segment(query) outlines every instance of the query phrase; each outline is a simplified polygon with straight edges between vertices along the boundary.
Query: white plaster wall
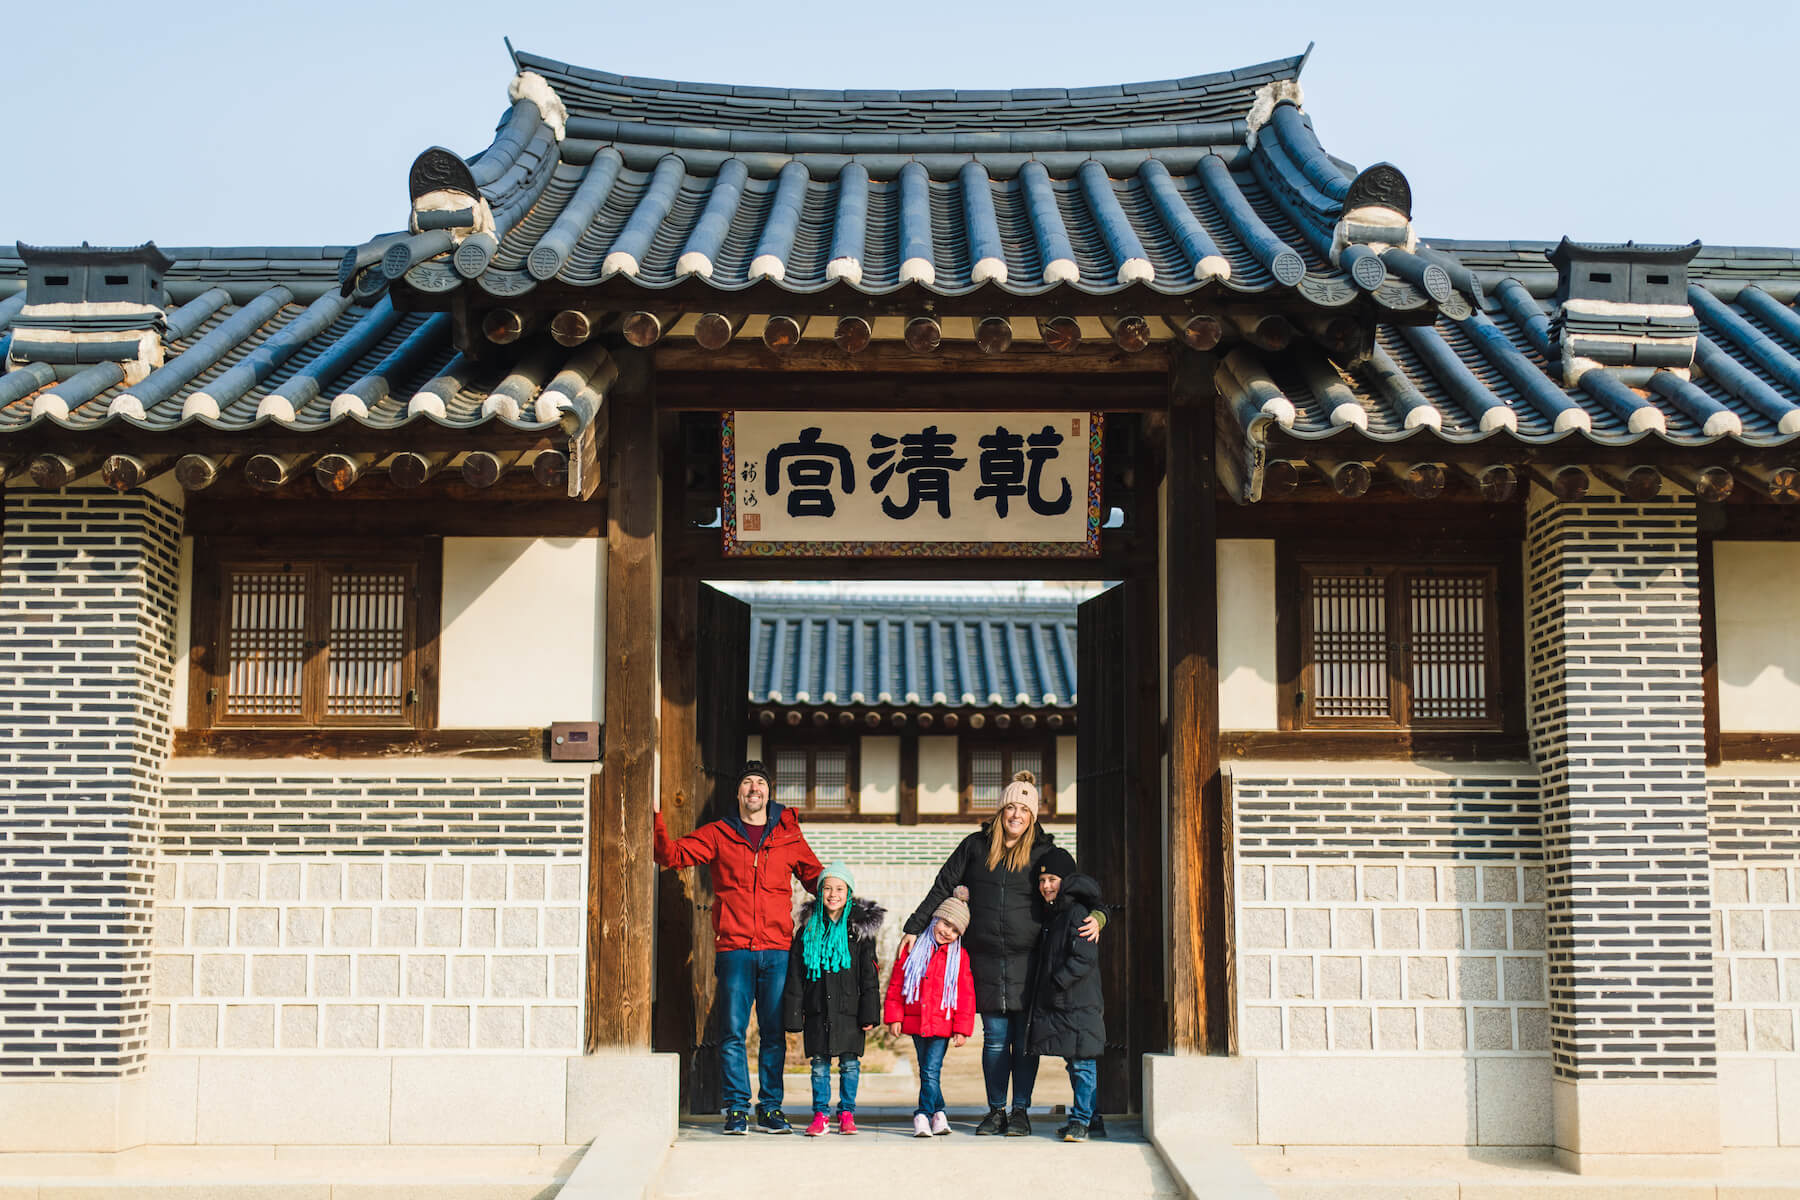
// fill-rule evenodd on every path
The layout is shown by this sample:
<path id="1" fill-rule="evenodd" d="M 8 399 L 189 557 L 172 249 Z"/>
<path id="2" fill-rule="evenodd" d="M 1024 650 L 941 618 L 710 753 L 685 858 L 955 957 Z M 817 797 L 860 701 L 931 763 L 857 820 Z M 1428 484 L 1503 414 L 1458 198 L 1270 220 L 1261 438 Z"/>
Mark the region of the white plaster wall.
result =
<path id="1" fill-rule="evenodd" d="M 1764 542 L 1717 542 L 1714 547 L 1714 590 L 1718 629 L 1720 728 L 1727 731 L 1800 732 L 1800 622 L 1795 622 L 1793 597 L 1800 586 L 1800 545 Z"/>
<path id="2" fill-rule="evenodd" d="M 862 737 L 860 752 L 860 811 L 865 814 L 897 814 L 899 810 L 900 758 L 900 740 L 896 737 Z"/>
<path id="3" fill-rule="evenodd" d="M 959 774 L 958 739 L 954 736 L 933 736 L 919 738 L 919 772 L 918 805 L 920 813 L 956 813 L 959 808 Z"/>
<path id="4" fill-rule="evenodd" d="M 1078 812 L 1077 785 L 1076 737 L 1072 736 L 1060 736 L 1056 738 L 1055 757 L 1055 776 L 1057 783 L 1055 809 L 1059 816 L 1074 817 Z"/>
<path id="5" fill-rule="evenodd" d="M 189 655 L 191 647 L 191 635 L 194 562 L 194 538 L 182 537 L 178 575 L 178 597 L 174 643 L 174 672 L 170 700 L 170 723 L 172 728 L 181 729 L 188 726 Z"/>
<path id="6" fill-rule="evenodd" d="M 1262 730 L 1277 728 L 1275 545 L 1274 540 L 1221 540 L 1218 544 L 1218 630 L 1220 661 L 1220 722 L 1223 729 Z"/>
<path id="7" fill-rule="evenodd" d="M 439 725 L 444 728 L 502 728 L 546 725 L 554 721 L 603 720 L 603 672 L 598 658 L 604 624 L 604 539 L 450 538 L 445 539 Z"/>

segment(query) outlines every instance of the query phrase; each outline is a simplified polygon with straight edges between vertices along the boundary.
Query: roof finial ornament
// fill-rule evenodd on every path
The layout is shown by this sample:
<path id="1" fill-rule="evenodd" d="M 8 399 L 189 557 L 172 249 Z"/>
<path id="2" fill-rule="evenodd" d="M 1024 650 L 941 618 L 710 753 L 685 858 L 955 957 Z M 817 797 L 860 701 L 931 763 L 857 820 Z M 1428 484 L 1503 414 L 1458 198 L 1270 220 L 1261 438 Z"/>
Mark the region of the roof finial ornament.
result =
<path id="1" fill-rule="evenodd" d="M 568 116 L 567 108 L 543 76 L 533 71 L 520 71 L 509 84 L 508 94 L 511 101 L 528 100 L 538 108 L 543 121 L 551 128 L 558 142 L 565 139 Z"/>
<path id="2" fill-rule="evenodd" d="M 1303 105 L 1303 91 L 1297 79 L 1278 79 L 1264 85 L 1256 91 L 1251 107 L 1246 118 L 1247 127 L 1246 147 L 1253 150 L 1256 145 L 1258 131 L 1271 120 L 1276 107 L 1283 102 L 1290 103 L 1300 109 Z"/>

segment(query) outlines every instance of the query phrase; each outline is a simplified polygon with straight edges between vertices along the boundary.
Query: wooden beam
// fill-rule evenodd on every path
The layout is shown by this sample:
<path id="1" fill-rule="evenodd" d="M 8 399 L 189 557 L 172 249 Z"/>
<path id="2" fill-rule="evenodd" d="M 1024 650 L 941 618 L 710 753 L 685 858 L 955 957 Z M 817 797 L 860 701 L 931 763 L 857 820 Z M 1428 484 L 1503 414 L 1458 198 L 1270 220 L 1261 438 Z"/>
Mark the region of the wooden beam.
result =
<path id="1" fill-rule="evenodd" d="M 565 489 L 568 481 L 569 465 L 568 455 L 562 450 L 554 448 L 546 448 L 537 452 L 532 459 L 531 468 L 532 476 L 540 486 L 552 489 Z"/>
<path id="2" fill-rule="evenodd" d="M 747 319 L 747 313 L 729 314 L 705 312 L 697 320 L 694 332 L 694 339 L 702 349 L 715 352 L 723 349 L 742 328 Z"/>
<path id="3" fill-rule="evenodd" d="M 553 340 L 566 348 L 575 348 L 589 341 L 599 329 L 604 317 L 603 311 L 581 308 L 568 308 L 559 311 L 551 318 L 550 333 Z"/>
<path id="4" fill-rule="evenodd" d="M 1738 761 L 1787 762 L 1800 761 L 1800 733 L 1763 733 L 1729 732 L 1721 735 L 1721 760 Z"/>
<path id="5" fill-rule="evenodd" d="M 1590 485 L 1589 477 L 1583 469 L 1573 465 L 1554 468 L 1542 468 L 1532 465 L 1526 467 L 1526 473 L 1532 480 L 1558 500 L 1564 502 L 1575 502 L 1587 497 Z"/>
<path id="6" fill-rule="evenodd" d="M 662 582 L 660 674 L 660 794 L 663 798 L 663 816 L 671 837 L 683 837 L 702 821 L 710 797 L 701 759 L 696 703 L 699 682 L 697 658 L 699 581 L 693 577 L 666 575 Z M 705 1041 L 707 1010 L 696 990 L 709 981 L 696 969 L 713 935 L 706 922 L 698 918 L 712 898 L 703 870 L 692 868 L 656 873 L 656 999 L 653 1016 L 653 1048 L 682 1056 L 682 1091 L 691 1097 L 695 1050 Z M 669 456 L 663 469 L 679 468 L 678 456 Z"/>
<path id="7" fill-rule="evenodd" d="M 873 339 L 873 330 L 869 320 L 860 316 L 845 316 L 839 318 L 834 326 L 833 341 L 836 347 L 847 355 L 860 354 L 869 347 Z"/>
<path id="8" fill-rule="evenodd" d="M 1082 339 L 1078 321 L 1073 316 L 1041 316 L 1035 319 L 1039 336 L 1045 347 L 1057 354 L 1067 354 L 1079 349 Z"/>
<path id="9" fill-rule="evenodd" d="M 762 336 L 763 344 L 770 350 L 778 354 L 787 354 L 799 346 L 805 327 L 805 318 L 777 314 L 770 316 L 765 324 Z"/>
<path id="10" fill-rule="evenodd" d="M 1277 313 L 1233 312 L 1230 316 L 1231 321 L 1245 339 L 1258 348 L 1273 352 L 1284 350 L 1292 341 L 1295 332 L 1292 323 L 1285 317 Z"/>
<path id="11" fill-rule="evenodd" d="M 938 351 L 942 341 L 942 333 L 940 323 L 936 318 L 928 316 L 917 316 L 908 320 L 904 328 L 903 341 L 908 350 L 916 354 L 929 354 Z"/>
<path id="12" fill-rule="evenodd" d="M 91 473 L 101 465 L 102 456 L 92 451 L 68 453 L 46 453 L 37 455 L 31 459 L 28 469 L 29 477 L 37 487 L 48 490 L 58 490 Z"/>
<path id="13" fill-rule="evenodd" d="M 746 387 L 741 372 L 716 370 L 673 373 L 658 369 L 658 402 L 663 411 L 826 409 L 882 412 L 939 411 L 947 408 L 1125 412 L 1157 410 L 1166 403 L 1166 375 L 1118 372 L 1055 372 L 1056 362 L 1040 352 L 1031 371 L 1014 371 L 1013 365 L 1029 356 L 1028 343 L 1015 342 L 1009 354 L 990 358 L 966 344 L 973 368 L 949 373 L 869 372 L 803 372 L 757 379 L 754 387 Z M 867 356 L 872 364 L 887 347 L 874 347 Z M 948 345 L 939 355 L 956 353 Z M 1137 357 L 1137 361 L 1149 359 L 1153 351 Z M 1304 457 L 1303 453 L 1276 457 Z"/>
<path id="14" fill-rule="evenodd" d="M 530 313 L 522 313 L 511 308 L 499 307 L 487 311 L 483 316 L 481 322 L 482 333 L 486 340 L 495 345 L 508 345 L 518 341 L 523 337 L 529 327 Z"/>
<path id="15" fill-rule="evenodd" d="M 254 499 L 211 492 L 190 498 L 185 514 L 185 532 L 193 536 L 289 538 L 317 535 L 322 530 L 354 528 L 361 537 L 398 538 L 438 534 L 463 537 L 596 537 L 605 534 L 605 503 L 584 503 L 559 497 L 550 498 L 533 482 L 529 499 L 476 503 L 450 503 L 426 493 L 403 493 L 401 498 L 380 495 L 373 479 L 345 496 L 330 498 L 314 493 L 310 498 L 276 501 L 255 495 Z"/>
<path id="16" fill-rule="evenodd" d="M 1013 344 L 1014 336 L 1010 320 L 1002 316 L 985 317 L 976 325 L 975 336 L 976 344 L 983 354 L 996 355 L 1006 352 Z"/>
<path id="17" fill-rule="evenodd" d="M 1732 495 L 1735 487 L 1735 479 L 1730 471 L 1722 467 L 1710 466 L 1694 470 L 1666 467 L 1661 468 L 1663 474 L 1678 485 L 1696 496 L 1699 500 L 1712 504 L 1722 503 Z"/>
<path id="18" fill-rule="evenodd" d="M 389 477 L 393 484 L 407 490 L 417 489 L 432 479 L 454 460 L 454 452 L 443 451 L 432 454 L 423 454 L 411 451 L 404 451 L 395 455 L 389 465 Z"/>
<path id="19" fill-rule="evenodd" d="M 651 1042 L 652 938 L 655 886 L 652 841 L 651 794 L 658 785 L 655 769 L 658 712 L 656 662 L 659 638 L 655 613 L 660 589 L 656 548 L 660 469 L 651 360 L 647 351 L 625 350 L 616 355 L 621 373 L 608 399 L 611 412 L 608 463 L 609 494 L 606 550 L 605 711 L 605 761 L 590 823 L 590 890 L 600 909 L 588 932 L 587 1047 L 647 1047 Z"/>
<path id="20" fill-rule="evenodd" d="M 170 470 L 175 466 L 176 459 L 169 455 L 162 455 L 143 457 L 126 454 L 115 454 L 107 457 L 101 465 L 100 473 L 102 480 L 115 491 L 123 493 L 139 487 Z"/>
<path id="21" fill-rule="evenodd" d="M 1610 467 L 1596 466 L 1592 468 L 1593 475 L 1620 496 L 1638 502 L 1646 501 L 1660 495 L 1664 477 L 1655 466 L 1640 465 L 1623 472 Z"/>
<path id="22" fill-rule="evenodd" d="M 1145 317 L 1138 315 L 1102 316 L 1100 321 L 1117 347 L 1127 353 L 1133 354 L 1141 352 L 1149 346 L 1151 338 L 1149 322 Z"/>
<path id="23" fill-rule="evenodd" d="M 621 332 L 626 342 L 634 347 L 647 348 L 658 343 L 679 318 L 681 310 L 675 309 L 661 312 L 640 310 L 630 312 L 623 318 Z"/>
<path id="24" fill-rule="evenodd" d="M 248 485 L 260 491 L 274 491 L 280 489 L 309 466 L 315 455 L 288 455 L 269 453 L 258 453 L 250 456 L 245 462 L 243 478 Z"/>
<path id="25" fill-rule="evenodd" d="M 440 756 L 471 759 L 544 760 L 547 756 L 545 728 L 421 730 L 331 729 L 241 729 L 212 727 L 175 730 L 173 753 L 182 757 L 347 759 Z"/>
<path id="26" fill-rule="evenodd" d="M 1161 584 L 1167 632 L 1168 846 L 1170 1048 L 1177 1051 L 1223 1051 L 1229 1042 L 1229 1016 L 1222 971 L 1224 952 L 1222 801 L 1219 771 L 1218 644 L 1214 606 L 1194 600 L 1213 596 L 1217 590 L 1215 480 L 1212 460 L 1213 394 L 1208 361 L 1184 354 L 1176 362 L 1169 398 L 1167 508 L 1174 517 L 1165 529 Z"/>
<path id="27" fill-rule="evenodd" d="M 1212 314 L 1198 314 L 1184 317 L 1163 317 L 1164 321 L 1176 338 L 1193 351 L 1210 351 L 1217 347 L 1224 337 L 1224 325 L 1220 317 Z"/>
<path id="28" fill-rule="evenodd" d="M 1368 464 L 1360 461 L 1345 461 L 1319 460 L 1310 464 L 1329 484 L 1336 495 L 1345 499 L 1356 499 L 1366 494 L 1371 486 L 1373 476 Z"/>
<path id="29" fill-rule="evenodd" d="M 321 456 L 314 465 L 314 477 L 321 490 L 333 493 L 341 493 L 347 490 L 375 465 L 380 456 L 373 453 L 351 454 L 331 453 Z"/>
<path id="30" fill-rule="evenodd" d="M 1299 487 L 1303 464 L 1298 464 L 1291 460 L 1279 459 L 1267 463 L 1264 470 L 1262 497 L 1266 500 L 1282 499 L 1294 493 Z"/>
<path id="31" fill-rule="evenodd" d="M 714 356 L 689 343 L 666 341 L 656 348 L 659 377 L 694 371 L 728 373 L 741 377 L 744 372 L 863 374 L 876 371 L 943 377 L 1008 373 L 1133 375 L 1165 381 L 1171 343 L 1156 343 L 1139 354 L 1127 354 L 1111 342 L 1085 343 L 1072 353 L 1058 354 L 1036 340 L 1015 338 L 1005 355 L 987 355 L 974 340 L 942 342 L 936 352 L 916 353 L 902 341 L 862 342 L 863 349 L 853 349 L 860 330 L 833 345 L 810 340 L 788 354 L 775 354 L 757 341 L 736 342 L 727 351 Z M 847 318 L 838 325 L 839 332 L 856 329 L 862 318 Z M 750 407 L 737 402 L 732 407 Z"/>
<path id="32" fill-rule="evenodd" d="M 1513 500 L 1517 490 L 1517 474 L 1511 466 L 1504 464 L 1496 464 L 1491 466 L 1475 468 L 1456 466 L 1453 470 L 1485 501 L 1491 503 L 1505 503 Z"/>
<path id="33" fill-rule="evenodd" d="M 1739 468 L 1736 475 L 1746 486 L 1757 494 L 1777 504 L 1792 504 L 1800 502 L 1800 468 L 1789 466 L 1777 466 L 1772 468 L 1754 467 Z"/>
<path id="34" fill-rule="evenodd" d="M 485 489 L 493 487 L 523 456 L 523 450 L 500 452 L 479 450 L 468 453 L 464 458 L 460 470 L 463 481 L 472 488 Z"/>
<path id="35" fill-rule="evenodd" d="M 1444 760 L 1467 761 L 1507 761 L 1528 758 L 1528 744 L 1524 735 L 1504 732 L 1416 732 L 1397 730 L 1284 729 L 1280 730 L 1228 730 L 1220 733 L 1221 757 L 1230 760 L 1310 760 L 1329 761 L 1383 759 L 1399 761 Z"/>
<path id="36" fill-rule="evenodd" d="M 1386 472 L 1405 491 L 1414 498 L 1428 500 L 1435 499 L 1442 495 L 1446 486 L 1446 473 L 1442 464 L 1427 462 L 1406 463 L 1388 462 L 1383 464 Z"/>

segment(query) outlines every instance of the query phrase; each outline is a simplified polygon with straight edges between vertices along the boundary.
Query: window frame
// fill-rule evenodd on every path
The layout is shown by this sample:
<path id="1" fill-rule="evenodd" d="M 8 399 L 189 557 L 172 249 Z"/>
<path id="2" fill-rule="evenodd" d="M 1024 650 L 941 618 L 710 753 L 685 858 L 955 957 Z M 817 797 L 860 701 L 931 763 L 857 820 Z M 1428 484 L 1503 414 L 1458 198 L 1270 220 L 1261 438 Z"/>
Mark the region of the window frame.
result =
<path id="1" fill-rule="evenodd" d="M 791 737 L 772 736 L 765 732 L 761 753 L 763 760 L 772 772 L 777 771 L 777 752 L 804 751 L 807 755 L 807 775 L 806 796 L 803 804 L 795 805 L 774 796 L 778 779 L 771 777 L 771 798 L 803 815 L 819 818 L 858 816 L 861 812 L 860 737 L 834 737 L 815 734 Z M 849 803 L 843 807 L 816 807 L 817 753 L 826 749 L 846 752 L 845 777 Z"/>
<path id="2" fill-rule="evenodd" d="M 238 734 L 269 733 L 291 735 L 387 735 L 405 738 L 437 728 L 442 581 L 442 538 L 434 537 L 387 539 L 358 548 L 338 540 L 205 536 L 195 538 L 190 625 L 188 729 Z M 411 595 L 405 602 L 406 629 L 403 635 L 403 689 L 418 693 L 410 715 L 397 718 L 327 718 L 323 713 L 326 655 L 309 652 L 304 664 L 302 715 L 227 715 L 228 572 L 246 567 L 303 568 L 309 573 L 307 642 L 320 642 L 328 612 L 330 571 L 375 566 L 403 566 L 409 574 Z"/>
<path id="3" fill-rule="evenodd" d="M 1278 729 L 1311 738 L 1444 740 L 1447 744 L 1493 740 L 1497 751 L 1502 740 L 1515 740 L 1524 734 L 1524 654 L 1521 550 L 1512 544 L 1439 547 L 1361 549 L 1352 545 L 1281 541 L 1277 548 Z M 1412 720 L 1411 660 L 1404 647 L 1412 640 L 1405 579 L 1432 572 L 1459 576 L 1477 573 L 1486 575 L 1487 687 L 1494 700 L 1492 717 Z M 1310 579 L 1317 574 L 1361 571 L 1380 572 L 1397 584 L 1386 589 L 1389 701 L 1387 718 L 1334 718 L 1313 716 L 1312 606 L 1308 602 Z"/>
<path id="4" fill-rule="evenodd" d="M 1041 747 L 1042 769 L 1035 772 L 1040 796 L 1039 821 L 1055 817 L 1057 734 L 1048 730 L 964 733 L 958 737 L 958 816 L 984 819 L 995 814 L 998 809 L 976 809 L 972 802 L 972 754 L 977 747 L 987 748 L 999 745 L 1005 755 L 1001 772 L 1003 782 L 1010 781 L 1016 769 L 1011 756 L 1015 749 L 1033 746 Z"/>

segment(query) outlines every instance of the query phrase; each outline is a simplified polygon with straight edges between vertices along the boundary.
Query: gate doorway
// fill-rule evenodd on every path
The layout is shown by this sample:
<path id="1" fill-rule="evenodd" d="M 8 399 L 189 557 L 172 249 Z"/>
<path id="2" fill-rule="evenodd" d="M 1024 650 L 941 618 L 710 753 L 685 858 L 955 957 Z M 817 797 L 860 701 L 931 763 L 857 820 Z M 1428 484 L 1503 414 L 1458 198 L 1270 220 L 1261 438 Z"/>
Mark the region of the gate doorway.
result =
<path id="1" fill-rule="evenodd" d="M 1031 769 L 1044 793 L 1043 824 L 1098 882 L 1109 909 L 1100 965 L 1106 1006 L 1107 1048 L 1100 1061 L 1100 1108 L 1118 1114 L 1138 1108 L 1142 1052 L 1163 1047 L 1163 989 L 1151 983 L 1163 971 L 1156 597 L 1152 583 L 861 583 L 708 583 L 669 577 L 664 591 L 664 815 L 674 836 L 735 809 L 738 775 L 745 758 L 762 757 L 776 777 L 775 800 L 796 809 L 822 862 L 844 859 L 858 876 L 857 892 L 887 907 L 879 958 L 885 989 L 902 927 L 954 847 L 998 808 L 998 792 L 1017 769 Z M 656 1047 L 683 1053 L 684 1110 L 700 1115 L 720 1108 L 710 882 L 703 869 L 661 874 L 658 911 Z M 888 1038 L 871 1034 L 862 1104 L 911 1103 L 917 1089 L 910 1038 Z M 945 1101 L 954 1110 L 979 1110 L 985 1102 L 979 1065 L 983 1028 L 979 1020 L 968 1045 L 950 1052 L 944 1072 Z M 1066 1103 L 1069 1092 L 1061 1058 L 1045 1059 L 1033 1104 Z M 788 1074 L 786 1104 L 796 1112 L 805 1106 L 805 1076 Z M 788 1070 L 805 1069 L 794 1037 Z M 872 682 L 835 687 L 827 674 Z M 669 793 L 670 777 L 694 781 Z"/>

